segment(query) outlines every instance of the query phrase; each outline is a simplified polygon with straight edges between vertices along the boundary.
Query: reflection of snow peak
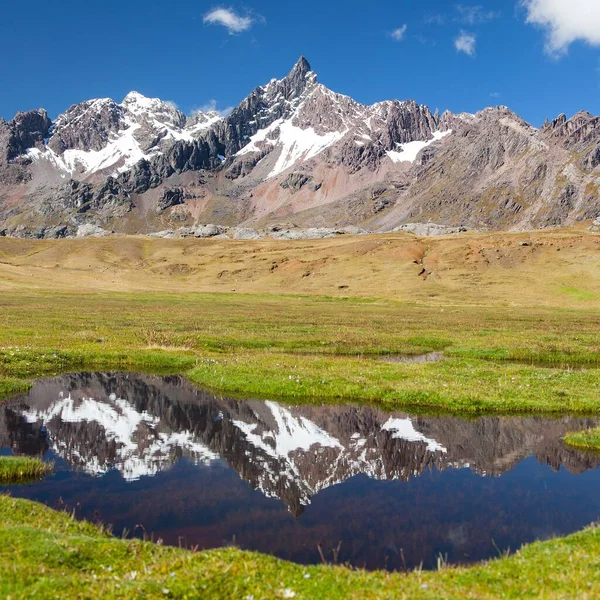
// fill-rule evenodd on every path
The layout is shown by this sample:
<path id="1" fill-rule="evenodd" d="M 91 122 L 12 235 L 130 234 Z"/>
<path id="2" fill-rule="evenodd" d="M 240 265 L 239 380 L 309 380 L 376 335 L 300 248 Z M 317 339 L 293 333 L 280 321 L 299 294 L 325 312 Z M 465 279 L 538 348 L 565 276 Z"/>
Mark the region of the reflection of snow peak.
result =
<path id="1" fill-rule="evenodd" d="M 405 440 L 411 442 L 423 442 L 427 443 L 427 449 L 431 452 L 435 452 L 439 451 L 446 453 L 447 449 L 434 440 L 428 438 L 423 434 L 417 431 L 414 427 L 411 420 L 407 418 L 406 419 L 390 418 L 382 427 L 383 430 L 393 432 L 393 438 Z"/>
<path id="2" fill-rule="evenodd" d="M 432 460 L 432 456 L 423 456 L 423 450 L 431 454 L 447 452 L 445 447 L 416 430 L 409 418 L 389 418 L 384 424 L 346 437 L 341 431 L 339 435 L 330 434 L 328 425 L 320 424 L 301 414 L 300 410 L 267 401 L 251 409 L 251 413 L 212 406 L 207 413 L 208 424 L 204 430 L 199 419 L 195 428 L 186 421 L 186 430 L 178 431 L 169 418 L 162 414 L 156 415 L 135 407 L 140 405 L 107 393 L 102 393 L 100 401 L 88 396 L 60 396 L 46 409 L 29 408 L 23 415 L 28 422 L 45 425 L 52 449 L 67 462 L 93 475 L 102 475 L 116 468 L 128 482 L 169 469 L 178 456 L 185 456 L 197 464 L 209 464 L 220 457 L 210 447 L 223 448 L 224 456 L 244 479 L 250 478 L 252 485 L 266 496 L 284 500 L 295 499 L 288 506 L 308 505 L 314 495 L 351 477 L 362 474 L 380 480 L 407 478 L 418 474 L 421 467 Z M 384 457 L 384 447 L 394 439 L 406 441 L 409 447 L 398 448 L 399 456 L 406 455 L 407 463 L 389 468 Z M 238 464 L 239 449 L 243 449 L 243 465 Z M 415 453 L 413 462 L 410 447 L 413 443 Z"/>
<path id="3" fill-rule="evenodd" d="M 288 487 L 293 481 L 300 495 L 299 502 L 304 505 L 309 504 L 312 496 L 316 493 L 345 480 L 350 476 L 362 474 L 381 480 L 398 477 L 397 473 L 391 476 L 386 472 L 380 450 L 375 446 L 367 447 L 367 440 L 358 434 L 352 435 L 348 446 L 344 446 L 340 441 L 303 416 L 295 416 L 288 410 L 275 402 L 265 402 L 276 424 L 274 429 L 265 428 L 265 421 L 262 425 L 234 419 L 232 423 L 242 433 L 249 444 L 264 453 L 264 457 L 253 455 L 252 460 L 263 468 L 258 486 L 266 496 L 278 496 L 273 490 L 279 490 L 282 482 Z M 429 452 L 447 452 L 444 447 L 415 430 L 410 419 L 390 419 L 381 428 L 390 432 L 392 439 L 400 439 L 413 443 L 425 443 Z M 307 456 L 318 462 L 323 462 L 318 457 L 326 448 L 334 452 L 327 455 L 327 467 L 321 477 L 314 480 L 305 474 Z"/>
<path id="4" fill-rule="evenodd" d="M 101 402 L 91 398 L 83 398 L 78 401 L 73 400 L 70 395 L 66 398 L 62 397 L 46 411 L 30 410 L 23 415 L 30 422 L 43 422 L 47 429 L 55 451 L 69 461 L 80 463 L 86 472 L 95 475 L 104 474 L 114 468 L 120 471 L 125 480 L 132 481 L 144 476 L 154 475 L 172 464 L 171 455 L 177 448 L 183 450 L 197 463 L 207 463 L 219 457 L 204 445 L 196 442 L 192 433 L 186 431 L 167 434 L 156 430 L 161 420 L 145 412 L 137 412 L 130 403 L 111 394 L 108 401 Z M 103 428 L 107 441 L 114 442 L 117 448 L 114 461 L 85 458 L 89 453 L 69 444 L 63 440 L 54 441 L 51 420 L 58 417 L 64 423 L 96 423 Z"/>
<path id="5" fill-rule="evenodd" d="M 241 421 L 233 421 L 234 425 L 242 431 L 250 442 L 260 447 L 274 457 L 286 458 L 295 450 L 301 450 L 308 451 L 314 444 L 322 447 L 343 448 L 338 440 L 333 437 L 306 418 L 294 416 L 282 406 L 273 402 L 265 402 L 265 406 L 269 407 L 277 425 L 277 432 L 267 432 L 261 437 L 253 433 L 257 426 L 248 424 Z"/>

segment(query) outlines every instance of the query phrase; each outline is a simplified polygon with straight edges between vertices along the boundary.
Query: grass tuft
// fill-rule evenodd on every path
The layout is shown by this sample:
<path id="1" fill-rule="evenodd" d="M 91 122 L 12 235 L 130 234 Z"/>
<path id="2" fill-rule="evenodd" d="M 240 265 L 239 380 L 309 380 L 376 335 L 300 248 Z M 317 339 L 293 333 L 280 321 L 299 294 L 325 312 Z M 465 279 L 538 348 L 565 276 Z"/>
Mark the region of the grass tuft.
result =
<path id="1" fill-rule="evenodd" d="M 50 473 L 54 468 L 53 464 L 44 462 L 38 458 L 9 456 L 0 456 L 0 484 L 13 484 L 27 482 L 39 479 Z"/>
<path id="2" fill-rule="evenodd" d="M 565 436 L 564 440 L 567 445 L 577 448 L 587 450 L 600 451 L 600 427 L 578 432 L 570 433 Z"/>

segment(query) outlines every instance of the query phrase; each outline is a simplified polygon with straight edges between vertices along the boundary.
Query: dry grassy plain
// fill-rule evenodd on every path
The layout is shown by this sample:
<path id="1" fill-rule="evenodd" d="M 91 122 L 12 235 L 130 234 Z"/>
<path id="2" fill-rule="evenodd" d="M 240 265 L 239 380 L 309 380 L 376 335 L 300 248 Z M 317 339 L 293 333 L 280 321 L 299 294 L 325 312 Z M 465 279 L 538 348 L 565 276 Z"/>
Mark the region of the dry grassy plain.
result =
<path id="1" fill-rule="evenodd" d="M 600 235 L 581 228 L 527 233 L 468 233 L 457 236 L 437 238 L 417 238 L 408 234 L 384 234 L 365 236 L 347 236 L 317 241 L 156 239 L 144 237 L 118 237 L 70 240 L 40 240 L 0 239 L 0 290 L 5 292 L 30 290 L 74 292 L 231 292 L 251 294 L 291 294 L 383 298 L 412 303 L 596 308 L 600 307 Z"/>

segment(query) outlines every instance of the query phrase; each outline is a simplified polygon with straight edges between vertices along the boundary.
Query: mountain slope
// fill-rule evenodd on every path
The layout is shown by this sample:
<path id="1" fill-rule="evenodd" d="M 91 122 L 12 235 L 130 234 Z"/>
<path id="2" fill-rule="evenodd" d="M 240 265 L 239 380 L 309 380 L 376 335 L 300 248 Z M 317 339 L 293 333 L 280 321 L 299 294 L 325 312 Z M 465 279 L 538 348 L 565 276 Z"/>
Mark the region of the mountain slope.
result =
<path id="1" fill-rule="evenodd" d="M 119 104 L 110 99 L 91 100 L 71 107 L 52 123 L 43 110 L 19 113 L 12 122 L 0 121 L 0 224 L 6 235 L 33 237 L 58 237 L 75 234 L 85 224 L 126 233 L 144 233 L 205 223 L 260 228 L 282 223 L 303 227 L 338 227 L 355 225 L 372 230 L 390 230 L 406 222 L 427 222 L 482 229 L 521 229 L 565 225 L 600 215 L 600 119 L 582 111 L 568 120 L 564 114 L 537 131 L 506 107 L 488 108 L 476 114 L 434 113 L 413 101 L 384 101 L 367 107 L 320 84 L 306 59 L 302 57 L 286 77 L 256 88 L 227 116 L 199 112 L 189 118 L 169 103 L 132 92 Z"/>

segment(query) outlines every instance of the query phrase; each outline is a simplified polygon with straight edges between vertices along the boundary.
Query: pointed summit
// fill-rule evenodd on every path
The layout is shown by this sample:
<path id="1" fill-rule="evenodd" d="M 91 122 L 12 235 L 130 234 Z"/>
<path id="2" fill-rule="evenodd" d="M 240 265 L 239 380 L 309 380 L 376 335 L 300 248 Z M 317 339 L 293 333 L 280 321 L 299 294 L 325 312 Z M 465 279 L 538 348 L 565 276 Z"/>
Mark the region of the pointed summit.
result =
<path id="1" fill-rule="evenodd" d="M 311 66 L 307 59 L 303 56 L 300 57 L 289 74 L 287 78 L 292 78 L 297 76 L 304 77 L 307 73 L 312 72 Z"/>
<path id="2" fill-rule="evenodd" d="M 312 70 L 309 61 L 303 56 L 301 56 L 291 71 L 282 81 L 285 89 L 284 93 L 286 98 L 295 97 L 299 97 L 310 84 L 316 82 L 316 76 Z"/>

